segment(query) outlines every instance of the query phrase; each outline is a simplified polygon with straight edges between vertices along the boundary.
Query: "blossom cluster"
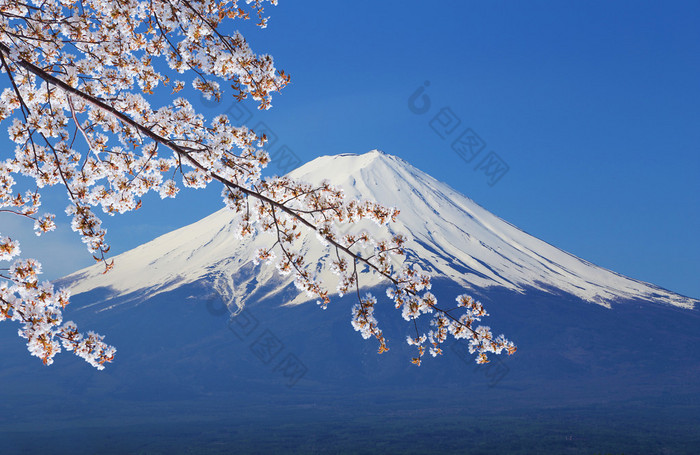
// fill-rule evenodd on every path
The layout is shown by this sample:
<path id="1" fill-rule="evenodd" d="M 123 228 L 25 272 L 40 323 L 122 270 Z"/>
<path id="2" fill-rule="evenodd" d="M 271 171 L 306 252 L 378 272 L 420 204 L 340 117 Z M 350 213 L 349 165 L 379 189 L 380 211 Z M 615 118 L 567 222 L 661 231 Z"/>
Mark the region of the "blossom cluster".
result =
<path id="1" fill-rule="evenodd" d="M 474 327 L 474 323 L 487 315 L 481 303 L 466 295 L 457 296 L 457 307 L 447 310 L 438 306 L 437 298 L 430 292 L 431 284 L 430 276 L 420 272 L 410 265 L 397 266 L 392 257 L 404 257 L 407 239 L 401 233 L 384 239 L 374 237 L 365 231 L 340 235 L 359 221 L 369 219 L 382 226 L 391 224 L 399 214 L 399 209 L 385 207 L 373 201 L 345 200 L 342 190 L 325 181 L 316 187 L 285 177 L 263 180 L 256 188 L 259 192 L 254 196 L 238 191 L 229 195 L 229 208 L 241 214 L 239 234 L 244 238 L 259 231 L 272 233 L 277 240 L 269 247 L 258 251 L 256 261 L 275 264 L 280 273 L 293 275 L 296 286 L 310 297 L 318 299 L 319 306 L 326 308 L 330 301 L 329 283 L 322 283 L 317 277 L 315 263 L 312 268 L 304 261 L 299 240 L 304 229 L 313 229 L 319 241 L 327 247 L 335 257 L 330 262 L 329 268 L 338 278 L 336 291 L 341 296 L 350 292 L 357 293 L 358 303 L 352 307 L 352 326 L 365 339 L 373 337 L 379 341 L 379 354 L 388 351 L 387 341 L 374 314 L 377 299 L 369 293 L 361 297 L 358 267 L 366 267 L 383 277 L 389 286 L 386 292 L 404 319 L 415 327 L 415 337 L 408 337 L 407 342 L 417 347 L 418 354 L 411 361 L 420 366 L 428 342 L 431 356 L 443 354 L 440 345 L 450 337 L 468 340 L 470 352 L 476 355 L 477 363 L 488 363 L 488 353 L 499 354 L 504 351 L 512 355 L 516 349 L 513 343 L 501 335 L 495 338 L 487 326 Z M 433 329 L 420 331 L 418 319 L 424 314 L 436 314 L 428 325 Z"/>
<path id="2" fill-rule="evenodd" d="M 98 369 L 103 369 L 105 363 L 113 360 L 116 349 L 104 343 L 102 336 L 89 331 L 86 337 L 78 332 L 76 325 L 70 321 L 63 323 L 62 311 L 68 303 L 69 293 L 65 290 L 57 290 L 47 281 L 39 283 L 38 276 L 41 272 L 41 265 L 33 259 L 16 259 L 20 252 L 19 244 L 8 237 L 0 237 L 0 261 L 9 261 L 14 260 L 8 269 L 6 273 L 0 272 L 0 311 L 0 322 L 6 320 L 15 321 L 21 324 L 18 335 L 27 340 L 27 346 L 31 355 L 38 357 L 47 365 L 51 364 L 55 355 L 61 352 L 62 347 L 76 354 Z"/>

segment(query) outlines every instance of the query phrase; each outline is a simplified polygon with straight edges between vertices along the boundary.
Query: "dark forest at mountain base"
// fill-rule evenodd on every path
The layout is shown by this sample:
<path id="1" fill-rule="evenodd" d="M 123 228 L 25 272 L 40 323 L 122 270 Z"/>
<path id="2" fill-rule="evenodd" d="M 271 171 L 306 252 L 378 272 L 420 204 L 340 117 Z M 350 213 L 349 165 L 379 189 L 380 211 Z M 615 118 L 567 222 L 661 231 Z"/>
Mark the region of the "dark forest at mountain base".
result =
<path id="1" fill-rule="evenodd" d="M 171 422 L 140 424 L 121 421 L 103 422 L 99 425 L 87 421 L 75 422 L 68 429 L 49 431 L 33 429 L 0 431 L 4 454 L 11 455 L 47 453 L 81 455 L 95 454 L 110 455 L 134 454 L 143 455 L 170 454 L 174 455 L 217 454 L 303 454 L 318 453 L 351 454 L 423 454 L 428 453 L 484 455 L 503 453 L 522 455 L 537 454 L 608 455 L 657 455 L 696 454 L 700 446 L 699 412 L 686 407 L 667 407 L 659 413 L 661 403 L 629 403 L 624 405 L 541 410 L 511 414 L 453 415 L 437 412 L 422 412 L 411 415 L 380 416 L 371 414 L 349 418 L 343 412 L 323 414 L 301 410 L 297 413 L 282 411 L 279 415 L 262 420 L 232 413 L 214 416 L 183 415 L 180 422 Z"/>
<path id="2" fill-rule="evenodd" d="M 688 454 L 700 451 L 700 386 L 699 312 L 646 302 L 618 302 L 609 309 L 564 295 L 532 291 L 523 295 L 495 289 L 475 293 L 491 312 L 487 324 L 510 335 L 520 347 L 515 356 L 493 359 L 491 365 L 477 366 L 459 345 L 449 344 L 441 358 L 427 358 L 421 368 L 410 364 L 411 349 L 404 343 L 407 327 L 390 304 L 377 308 L 378 319 L 384 322 L 391 350 L 379 357 L 374 340 L 364 340 L 349 326 L 352 298 L 336 299 L 325 312 L 312 303 L 293 308 L 278 306 L 285 296 L 254 303 L 234 318 L 202 283 L 102 311 L 102 307 L 120 303 L 115 299 L 77 311 L 69 316 L 106 334 L 119 350 L 116 362 L 100 373 L 70 354 L 61 354 L 50 368 L 30 356 L 12 329 L 0 331 L 0 433 L 4 454 L 65 453 L 135 454 L 262 453 L 443 453 Z M 462 289 L 438 280 L 433 291 L 442 299 L 452 298 Z M 76 299 L 75 306 L 101 300 L 98 291 Z M 274 352 L 262 352 L 257 349 L 262 340 L 277 339 Z"/>

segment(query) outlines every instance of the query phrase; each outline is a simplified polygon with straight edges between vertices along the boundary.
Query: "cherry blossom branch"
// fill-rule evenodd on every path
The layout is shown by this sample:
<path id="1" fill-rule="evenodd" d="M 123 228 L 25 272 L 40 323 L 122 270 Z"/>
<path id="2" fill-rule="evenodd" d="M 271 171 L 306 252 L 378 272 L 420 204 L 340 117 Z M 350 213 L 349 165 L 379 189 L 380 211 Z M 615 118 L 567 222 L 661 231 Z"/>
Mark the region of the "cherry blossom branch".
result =
<path id="1" fill-rule="evenodd" d="M 404 238 L 397 234 L 390 240 L 375 241 L 366 235 L 337 237 L 335 225 L 367 218 L 384 225 L 398 214 L 371 202 L 344 201 L 342 193 L 324 182 L 317 189 L 284 177 L 261 181 L 260 172 L 270 157 L 259 149 L 267 138 L 257 137 L 245 127 L 232 127 L 225 116 L 217 116 L 209 128 L 186 100 L 179 98 L 170 106 L 153 111 L 145 98 L 134 92 L 136 82 L 143 93 L 151 94 L 158 84 L 170 81 L 152 66 L 152 56 L 164 56 L 172 70 L 197 73 L 192 85 L 206 96 L 222 94 L 214 77 L 231 82 L 239 100 L 250 94 L 264 109 L 270 107 L 270 94 L 289 82 L 288 76 L 274 68 L 271 56 L 253 54 L 242 35 L 224 36 L 217 29 L 224 18 L 249 18 L 235 3 L 181 0 L 152 0 L 99 4 L 89 0 L 68 4 L 47 0 L 40 7 L 28 12 L 16 3 L 0 12 L 7 22 L 0 28 L 0 57 L 13 85 L 14 97 L 6 89 L 0 107 L 0 119 L 6 118 L 20 106 L 25 122 L 15 119 L 9 130 L 11 138 L 19 144 L 14 161 L 0 162 L 0 179 L 6 186 L 0 189 L 0 206 L 22 206 L 26 201 L 9 193 L 14 183 L 9 172 L 21 172 L 36 179 L 38 187 L 63 183 L 73 201 L 68 213 L 73 215 L 73 229 L 80 232 L 90 251 L 106 252 L 105 233 L 91 207 L 100 205 L 109 214 L 140 208 L 140 196 L 151 190 L 159 190 L 161 197 L 174 197 L 178 189 L 173 179 L 163 182 L 163 174 L 174 166 L 173 175 L 180 172 L 184 186 L 200 188 L 215 180 L 224 185 L 224 199 L 229 208 L 244 213 L 239 228 L 242 235 L 253 233 L 253 223 L 277 234 L 275 245 L 258 253 L 260 259 L 269 258 L 276 244 L 283 252 L 282 266 L 294 268 L 296 285 L 328 302 L 327 291 L 318 285 L 291 243 L 301 235 L 299 227 L 316 233 L 321 243 L 334 249 L 338 259 L 330 269 L 340 277 L 338 291 L 343 295 L 353 284 L 360 302 L 354 311 L 353 326 L 363 334 L 380 339 L 380 351 L 387 346 L 372 314 L 375 298 L 359 296 L 358 263 L 392 284 L 386 292 L 407 321 L 412 321 L 417 333 L 408 343 L 418 345 L 419 355 L 413 362 L 419 364 L 428 337 L 436 354 L 448 331 L 457 338 L 470 337 L 470 347 L 479 352 L 479 361 L 485 361 L 485 351 L 497 352 L 509 346 L 502 338 L 492 341 L 489 328 L 471 326 L 486 314 L 480 304 L 461 295 L 457 306 L 466 310 L 459 318 L 437 307 L 437 300 L 430 292 L 430 279 L 407 266 L 397 271 L 390 262 L 389 255 L 404 255 Z M 416 320 L 422 313 L 439 313 L 431 323 L 437 328 L 426 336 L 418 333 Z M 107 148 L 108 136 L 98 131 L 100 126 L 105 133 L 115 135 L 127 149 L 142 147 L 140 155 L 119 147 Z M 90 149 L 83 159 L 72 147 L 79 129 Z M 260 22 L 265 27 L 261 0 L 251 0 Z M 157 158 L 159 144 L 173 152 L 172 159 Z M 63 51 L 63 45 L 71 45 L 82 54 L 81 60 Z M 76 126 L 72 141 L 65 129 L 70 117 Z M 38 194 L 27 197 L 34 212 L 38 204 Z M 373 255 L 358 249 L 372 241 Z M 175 80 L 173 93 L 183 89 L 184 82 Z M 77 114 L 85 113 L 88 119 L 83 127 Z M 239 156 L 230 151 L 235 145 L 244 151 Z M 33 143 L 37 133 L 47 146 Z M 353 261 L 352 275 L 348 270 L 346 256 Z M 23 21 L 15 29 L 7 28 L 15 21 Z M 95 182 L 108 179 L 108 188 Z M 59 138 L 55 147 L 48 138 Z M 195 169 L 185 173 L 184 165 Z M 138 12 L 128 9 L 138 4 Z"/>

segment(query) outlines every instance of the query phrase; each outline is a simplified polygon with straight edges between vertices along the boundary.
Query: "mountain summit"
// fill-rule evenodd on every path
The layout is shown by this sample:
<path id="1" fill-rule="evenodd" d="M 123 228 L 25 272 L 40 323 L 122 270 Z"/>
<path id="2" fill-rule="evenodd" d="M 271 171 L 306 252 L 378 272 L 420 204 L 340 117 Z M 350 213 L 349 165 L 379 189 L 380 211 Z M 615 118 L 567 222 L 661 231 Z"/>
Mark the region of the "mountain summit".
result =
<path id="1" fill-rule="evenodd" d="M 342 188 L 348 198 L 371 199 L 388 206 L 398 207 L 401 211 L 392 229 L 407 236 L 408 260 L 417 261 L 420 267 L 436 278 L 447 279 L 467 289 L 501 287 L 521 294 L 530 289 L 569 294 L 583 300 L 608 307 L 615 301 L 642 300 L 692 309 L 698 301 L 610 271 L 572 255 L 528 234 L 489 212 L 467 197 L 397 157 L 375 150 L 361 155 L 347 154 L 320 157 L 289 173 L 290 177 L 317 184 L 325 179 Z M 241 242 L 235 236 L 236 217 L 225 208 L 195 223 L 174 231 L 115 257 L 115 268 L 106 275 L 100 264 L 81 270 L 63 279 L 63 284 L 69 284 L 74 295 L 102 287 L 110 289 L 109 297 L 155 295 L 205 278 L 216 283 L 217 291 L 242 304 L 245 297 L 264 289 L 264 295 L 271 295 L 291 285 L 291 277 L 280 277 L 272 266 L 254 266 L 252 260 L 257 249 L 270 244 L 270 239 L 259 235 Z M 311 233 L 303 241 L 303 250 L 309 259 L 326 260 L 327 252 Z M 366 274 L 360 281 L 366 288 L 379 284 L 377 276 Z M 361 226 L 380 236 L 379 227 L 368 224 Z M 297 294 L 289 303 L 302 303 L 306 297 Z M 334 277 L 329 274 L 327 282 L 334 283 Z"/>

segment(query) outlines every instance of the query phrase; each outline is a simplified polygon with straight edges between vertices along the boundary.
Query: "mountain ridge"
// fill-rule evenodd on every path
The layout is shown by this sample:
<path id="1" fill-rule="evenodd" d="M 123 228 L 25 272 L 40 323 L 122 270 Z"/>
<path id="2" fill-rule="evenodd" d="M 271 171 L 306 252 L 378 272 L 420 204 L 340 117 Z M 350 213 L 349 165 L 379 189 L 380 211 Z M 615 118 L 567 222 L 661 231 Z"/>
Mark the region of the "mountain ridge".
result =
<path id="1" fill-rule="evenodd" d="M 695 309 L 699 301 L 597 266 L 534 237 L 488 211 L 467 197 L 396 156 L 375 150 L 367 153 L 322 156 L 290 172 L 287 176 L 316 184 L 325 179 L 342 188 L 348 198 L 373 199 L 385 205 L 397 207 L 402 211 L 390 232 L 405 234 L 409 240 L 407 244 L 408 258 L 434 277 L 444 277 L 472 290 L 497 286 L 523 293 L 530 288 L 548 291 L 554 289 L 609 308 L 616 301 L 641 299 L 688 309 Z M 255 279 L 259 286 L 272 286 L 274 294 L 289 286 L 291 279 L 279 277 L 274 267 L 251 267 L 253 252 L 260 246 L 273 244 L 262 234 L 241 242 L 234 235 L 236 216 L 224 208 L 197 222 L 171 232 L 115 257 L 115 269 L 104 276 L 99 265 L 80 270 L 58 281 L 78 294 L 102 287 L 111 289 L 113 297 L 131 294 L 160 293 L 205 278 L 217 282 L 221 292 L 241 306 L 247 292 L 240 291 L 240 285 Z M 324 263 L 328 254 L 311 233 L 304 238 L 302 250 L 309 258 L 309 263 Z M 380 284 L 378 277 L 363 273 L 361 282 L 367 289 Z M 360 224 L 377 237 L 388 233 L 373 225 Z M 308 300 L 301 294 L 287 303 L 298 304 Z M 328 283 L 336 283 L 335 276 L 328 273 L 321 276 Z"/>

